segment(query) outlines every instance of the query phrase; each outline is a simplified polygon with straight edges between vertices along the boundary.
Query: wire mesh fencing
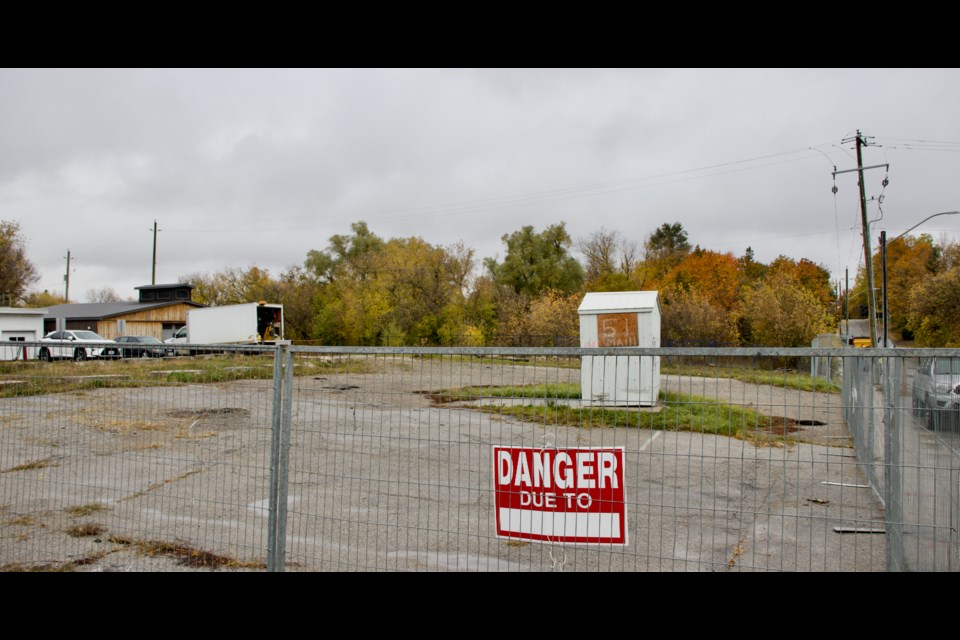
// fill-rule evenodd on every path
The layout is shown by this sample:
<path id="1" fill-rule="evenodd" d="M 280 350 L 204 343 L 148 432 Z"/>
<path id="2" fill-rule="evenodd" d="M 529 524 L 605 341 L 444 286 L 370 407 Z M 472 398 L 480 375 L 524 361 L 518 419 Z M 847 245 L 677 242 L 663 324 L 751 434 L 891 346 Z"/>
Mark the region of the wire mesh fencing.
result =
<path id="1" fill-rule="evenodd" d="M 293 349 L 288 356 L 295 371 L 291 393 L 286 531 L 285 570 L 339 571 L 883 571 L 886 560 L 883 511 L 856 458 L 852 435 L 845 425 L 841 387 L 782 367 L 785 350 L 724 354 L 722 350 L 588 349 Z"/>
<path id="2" fill-rule="evenodd" d="M 191 358 L 131 358 L 116 360 L 15 360 L 0 363 L 0 568 L 10 571 L 167 571 L 209 569 L 261 570 L 267 567 L 267 559 L 275 352 L 235 349 Z"/>
<path id="3" fill-rule="evenodd" d="M 884 503 L 889 569 L 893 571 L 954 572 L 960 570 L 960 414 L 960 352 L 956 349 L 898 349 L 880 357 L 868 356 L 849 358 L 846 367 L 855 370 L 855 375 L 844 376 L 845 401 L 850 408 L 848 419 L 868 480 Z"/>
<path id="4" fill-rule="evenodd" d="M 207 353 L 160 358 L 43 362 L 28 358 L 0 362 L 0 568 L 7 570 L 150 571 L 866 571 L 957 570 L 957 431 L 947 423 L 948 411 L 917 406 L 913 391 L 919 353 L 839 349 L 305 347 L 283 347 L 212 348 Z M 813 358 L 842 358 L 842 381 L 808 375 Z"/>

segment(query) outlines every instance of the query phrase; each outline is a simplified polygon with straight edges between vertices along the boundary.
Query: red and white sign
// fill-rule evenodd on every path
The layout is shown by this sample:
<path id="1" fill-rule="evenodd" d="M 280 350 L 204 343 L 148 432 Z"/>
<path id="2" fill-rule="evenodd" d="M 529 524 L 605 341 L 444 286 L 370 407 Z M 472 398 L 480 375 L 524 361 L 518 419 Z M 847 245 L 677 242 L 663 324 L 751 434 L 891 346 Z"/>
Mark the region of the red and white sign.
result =
<path id="1" fill-rule="evenodd" d="M 602 544 L 627 544 L 627 531 L 624 480 L 624 447 L 575 448 L 567 449 L 493 446 L 496 531 L 497 537 L 565 543 Z"/>

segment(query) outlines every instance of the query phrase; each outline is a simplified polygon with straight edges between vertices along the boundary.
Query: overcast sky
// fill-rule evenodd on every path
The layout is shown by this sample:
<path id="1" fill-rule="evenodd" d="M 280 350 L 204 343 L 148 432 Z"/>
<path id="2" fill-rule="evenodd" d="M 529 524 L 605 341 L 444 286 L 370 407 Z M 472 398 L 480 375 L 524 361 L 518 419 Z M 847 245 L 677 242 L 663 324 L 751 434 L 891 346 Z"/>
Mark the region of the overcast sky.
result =
<path id="1" fill-rule="evenodd" d="M 437 246 L 463 241 L 481 259 L 504 256 L 503 236 L 531 224 L 539 231 L 561 221 L 575 240 L 605 227 L 641 244 L 663 222 L 681 222 L 692 245 L 741 256 L 749 245 L 763 263 L 782 255 L 821 263 L 842 283 L 848 268 L 851 283 L 864 256 L 856 173 L 830 174 L 857 167 L 853 139 L 859 129 L 875 146 L 864 148 L 864 166 L 889 165 L 864 172 L 873 247 L 884 229 L 889 241 L 934 213 L 960 210 L 960 69 L 333 69 L 0 69 L 0 219 L 20 222 L 28 256 L 42 274 L 34 289 L 63 294 L 67 251 L 71 254 L 70 299 L 82 303 L 90 290 L 110 287 L 123 297 L 135 296 L 134 286 L 151 284 L 154 222 L 158 223 L 156 283 L 175 283 L 183 274 L 260 266 L 276 276 L 362 219 L 381 238 L 418 236 Z M 960 241 L 960 214 L 929 219 L 912 232 Z"/>

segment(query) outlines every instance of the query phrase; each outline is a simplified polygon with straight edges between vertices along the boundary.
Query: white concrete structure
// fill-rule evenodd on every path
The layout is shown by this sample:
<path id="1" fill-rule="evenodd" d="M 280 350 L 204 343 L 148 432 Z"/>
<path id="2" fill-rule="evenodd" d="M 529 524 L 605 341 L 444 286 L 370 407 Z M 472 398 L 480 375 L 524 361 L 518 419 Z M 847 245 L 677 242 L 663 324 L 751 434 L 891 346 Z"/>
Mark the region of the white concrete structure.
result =
<path id="1" fill-rule="evenodd" d="M 586 294 L 578 309 L 580 324 L 580 347 L 660 347 L 661 317 L 658 291 L 631 291 L 627 292 L 591 292 Z M 654 406 L 658 399 L 660 384 L 660 356 L 638 356 L 583 356 L 581 360 L 581 396 L 583 404 L 611 406 Z"/>
<path id="2" fill-rule="evenodd" d="M 33 346 L 26 347 L 26 358 L 24 358 L 24 342 L 37 342 L 44 336 L 43 322 L 47 309 L 35 309 L 0 307 L 0 360 L 35 359 L 37 348 Z"/>

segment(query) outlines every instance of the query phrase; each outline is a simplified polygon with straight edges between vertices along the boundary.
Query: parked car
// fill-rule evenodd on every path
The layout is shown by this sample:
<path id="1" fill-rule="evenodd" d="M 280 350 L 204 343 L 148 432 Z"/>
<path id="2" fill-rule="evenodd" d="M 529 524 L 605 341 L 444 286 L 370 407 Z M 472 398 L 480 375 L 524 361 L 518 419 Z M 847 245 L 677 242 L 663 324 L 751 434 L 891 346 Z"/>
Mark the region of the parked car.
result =
<path id="1" fill-rule="evenodd" d="M 55 359 L 71 359 L 79 361 L 101 357 L 105 344 L 114 342 L 92 331 L 86 330 L 66 330 L 49 332 L 40 341 L 40 345 L 37 356 L 39 360 L 49 361 Z"/>
<path id="2" fill-rule="evenodd" d="M 920 358 L 919 366 L 912 386 L 912 402 L 915 415 L 924 418 L 929 428 L 956 426 L 960 420 L 960 358 L 942 357 Z"/>
<path id="3" fill-rule="evenodd" d="M 951 398 L 951 404 L 953 415 L 954 425 L 960 427 L 960 383 L 954 389 Z"/>
<path id="4" fill-rule="evenodd" d="M 164 357 L 173 355 L 173 350 L 166 345 L 160 340 L 151 336 L 120 336 L 114 341 L 119 345 L 120 357 L 125 358 L 158 357 Z"/>

